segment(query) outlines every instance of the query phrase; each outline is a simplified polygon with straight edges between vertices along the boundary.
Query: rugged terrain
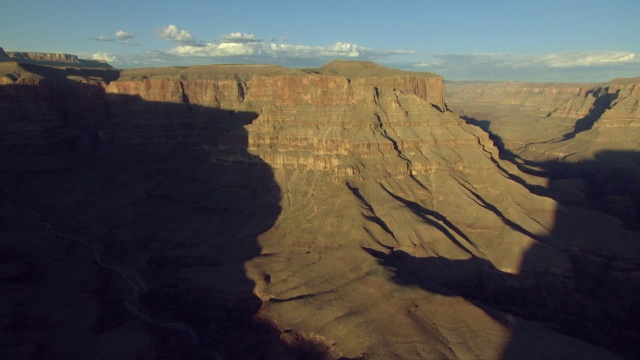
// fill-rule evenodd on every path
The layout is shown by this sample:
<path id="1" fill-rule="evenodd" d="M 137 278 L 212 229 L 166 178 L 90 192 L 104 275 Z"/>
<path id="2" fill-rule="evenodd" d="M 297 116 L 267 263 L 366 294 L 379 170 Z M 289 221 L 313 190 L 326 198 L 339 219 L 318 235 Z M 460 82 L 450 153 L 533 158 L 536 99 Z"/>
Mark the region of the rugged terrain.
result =
<path id="1" fill-rule="evenodd" d="M 566 202 L 601 210 L 623 219 L 628 227 L 640 230 L 640 103 L 640 78 L 614 80 L 604 84 L 541 84 L 514 82 L 506 83 L 452 83 L 447 85 L 449 106 L 470 123 L 476 124 L 488 131 L 501 149 L 503 157 L 519 164 L 521 169 L 533 173 L 543 173 L 552 179 L 551 189 L 555 197 Z"/>
<path id="2" fill-rule="evenodd" d="M 481 120 L 491 119 L 491 130 L 502 138 L 505 149 L 527 158 L 541 161 L 561 159 L 574 162 L 593 158 L 599 152 L 607 150 L 620 151 L 638 150 L 640 144 L 640 78 L 619 79 L 603 84 L 541 84 L 516 82 L 476 83 L 461 83 L 455 82 L 448 84 L 447 104 L 461 114 Z"/>
<path id="3" fill-rule="evenodd" d="M 624 228 L 621 220 L 603 213 L 556 202 L 546 188 L 549 179 L 522 172 L 518 164 L 502 159 L 487 132 L 446 109 L 443 78 L 434 74 L 397 71 L 366 62 L 332 62 L 319 69 L 286 69 L 274 66 L 212 66 L 125 70 L 61 68 L 6 62 L 0 64 L 0 83 L 2 188 L 0 268 L 4 297 L 1 309 L 3 357 L 22 359 L 83 358 L 152 359 L 158 358 L 283 359 L 290 358 L 361 359 L 466 359 L 613 358 L 638 356 L 640 290 L 638 233 Z"/>

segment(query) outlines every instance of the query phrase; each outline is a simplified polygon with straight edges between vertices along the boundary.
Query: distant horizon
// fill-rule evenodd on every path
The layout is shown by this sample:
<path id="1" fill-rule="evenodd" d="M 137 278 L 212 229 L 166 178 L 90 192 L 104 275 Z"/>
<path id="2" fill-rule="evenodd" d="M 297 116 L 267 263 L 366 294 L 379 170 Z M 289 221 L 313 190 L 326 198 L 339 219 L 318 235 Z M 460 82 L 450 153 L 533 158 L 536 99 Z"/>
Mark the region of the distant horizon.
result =
<path id="1" fill-rule="evenodd" d="M 473 1 L 465 0 L 446 2 L 407 0 L 394 5 L 374 0 L 369 2 L 328 0 L 321 5 L 277 0 L 268 3 L 249 0 L 239 3 L 204 4 L 194 0 L 186 0 L 176 3 L 160 3 L 143 0 L 134 3 L 118 0 L 87 5 L 79 0 L 63 0 L 54 3 L 42 0 L 1 3 L 0 12 L 7 14 L 21 14 L 26 16 L 7 16 L 0 24 L 0 45 L 9 51 L 56 52 L 75 54 L 84 59 L 103 60 L 120 69 L 134 68 L 220 64 L 272 64 L 290 68 L 318 67 L 334 59 L 369 60 L 386 67 L 414 71 L 432 72 L 451 80 L 554 82 L 592 83 L 640 76 L 640 2 L 633 0 L 612 0 L 606 3 L 594 0 L 542 0 L 535 2 L 515 2 L 504 0 Z"/>
<path id="2" fill-rule="evenodd" d="M 40 53 L 57 54 L 75 56 L 80 60 L 85 60 L 105 63 L 111 66 L 116 70 L 126 70 L 152 68 L 177 67 L 202 66 L 231 65 L 253 65 L 278 66 L 289 69 L 312 68 L 319 68 L 333 61 L 371 62 L 375 64 L 383 66 L 387 68 L 415 72 L 432 73 L 443 77 L 445 82 L 520 82 L 542 84 L 548 83 L 577 84 L 607 83 L 617 79 L 627 79 L 640 78 L 640 74 L 636 76 L 628 77 L 623 77 L 613 78 L 602 81 L 575 81 L 571 82 L 561 81 L 535 81 L 512 79 L 491 80 L 475 79 L 449 79 L 441 74 L 432 72 L 412 69 L 405 69 L 398 67 L 389 66 L 386 64 L 370 60 L 340 59 L 336 59 L 328 60 L 323 64 L 313 67 L 297 67 L 283 66 L 278 64 L 262 63 L 219 63 L 184 65 L 177 65 L 167 64 L 155 66 L 146 66 L 122 68 L 116 67 L 105 60 L 100 60 L 84 58 L 77 54 L 62 52 L 43 52 L 27 50 L 8 50 L 1 46 L 0 48 L 8 53 Z"/>
<path id="3" fill-rule="evenodd" d="M 192 61 L 188 63 L 178 62 L 174 63 L 142 64 L 124 64 L 124 66 L 116 66 L 112 60 L 93 56 L 85 56 L 88 54 L 59 51 L 38 51 L 30 49 L 8 49 L 1 46 L 6 52 L 39 53 L 49 53 L 73 55 L 83 60 L 92 60 L 105 62 L 119 70 L 165 67 L 173 67 L 219 65 L 273 65 L 288 68 L 318 68 L 334 60 L 357 61 L 369 61 L 388 68 L 417 72 L 425 72 L 434 73 L 441 76 L 447 81 L 503 82 L 513 81 L 518 82 L 545 83 L 605 83 L 620 78 L 626 79 L 640 77 L 640 68 L 632 73 L 628 73 L 625 69 L 598 69 L 591 68 L 592 74 L 586 79 L 579 73 L 569 77 L 565 75 L 554 76 L 553 72 L 533 77 L 523 76 L 515 74 L 511 77 L 504 75 L 482 76 L 484 75 L 466 77 L 456 76 L 454 71 L 451 77 L 444 75 L 450 71 L 440 71 L 435 66 L 431 69 L 400 63 L 389 63 L 382 61 L 367 59 L 336 58 L 322 59 L 314 59 L 314 61 L 302 62 L 298 65 L 286 62 L 282 63 L 270 61 L 258 62 L 239 61 L 233 62 L 220 62 Z M 116 60 L 116 64 L 122 64 Z"/>

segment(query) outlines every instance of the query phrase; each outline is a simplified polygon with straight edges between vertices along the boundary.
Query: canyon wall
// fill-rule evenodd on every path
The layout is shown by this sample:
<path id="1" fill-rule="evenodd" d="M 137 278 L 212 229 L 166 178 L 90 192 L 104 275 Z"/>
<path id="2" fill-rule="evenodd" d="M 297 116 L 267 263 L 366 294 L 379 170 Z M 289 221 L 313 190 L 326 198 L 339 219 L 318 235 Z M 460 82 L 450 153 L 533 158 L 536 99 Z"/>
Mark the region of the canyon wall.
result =
<path id="1" fill-rule="evenodd" d="M 640 116 L 640 77 L 631 79 L 619 79 L 603 84 L 541 84 L 517 82 L 495 82 L 491 83 L 455 82 L 447 84 L 447 104 L 458 112 L 480 120 L 491 117 L 492 129 L 501 136 L 507 149 L 515 151 L 529 145 L 567 136 L 578 139 L 573 142 L 590 148 L 582 148 L 571 153 L 571 146 L 555 151 L 546 147 L 537 151 L 546 153 L 542 158 L 549 159 L 574 156 L 576 160 L 589 158 L 602 149 L 633 150 L 638 148 L 638 132 Z M 526 126 L 522 126 L 526 118 Z"/>
<path id="2" fill-rule="evenodd" d="M 60 53 L 21 52 L 9 51 L 7 52 L 0 48 L 0 61 L 11 61 L 30 64 L 34 64 L 54 66 L 68 66 L 92 68 L 113 68 L 106 61 L 100 60 L 96 60 L 80 59 L 77 55 Z"/>
<path id="3" fill-rule="evenodd" d="M 7 354 L 27 358 L 88 358 L 110 352 L 123 359 L 172 357 L 248 359 L 311 358 L 382 359 L 463 358 L 617 358 L 637 354 L 638 259 L 640 255 L 637 233 L 625 230 L 617 219 L 592 211 L 562 205 L 540 192 L 549 180 L 522 172 L 517 165 L 501 158 L 488 133 L 446 109 L 442 76 L 386 69 L 370 62 L 336 62 L 317 69 L 286 69 L 274 66 L 211 66 L 124 70 L 97 69 L 72 71 L 17 63 L 0 63 L 0 105 L 5 116 L 0 139 L 2 174 L 2 272 L 10 297 L 2 315 L 12 332 Z M 66 308 L 83 309 L 73 316 Z M 35 334 L 53 334 L 43 341 Z"/>
<path id="4" fill-rule="evenodd" d="M 74 64 L 79 64 L 80 61 L 77 55 L 66 54 L 60 53 L 48 53 L 26 52 L 12 52 L 14 51 L 6 53 L 15 61 L 24 61 L 49 62 L 56 62 Z"/>
<path id="5" fill-rule="evenodd" d="M 636 229 L 640 228 L 640 164 L 637 154 L 640 144 L 640 78 L 615 79 L 603 84 L 540 84 L 513 82 L 505 83 L 448 83 L 448 105 L 457 113 L 488 130 L 502 149 L 504 157 L 516 159 L 522 163 L 521 169 L 535 172 L 541 169 L 555 180 L 556 196 L 576 204 L 599 209 L 625 220 L 628 225 Z"/>

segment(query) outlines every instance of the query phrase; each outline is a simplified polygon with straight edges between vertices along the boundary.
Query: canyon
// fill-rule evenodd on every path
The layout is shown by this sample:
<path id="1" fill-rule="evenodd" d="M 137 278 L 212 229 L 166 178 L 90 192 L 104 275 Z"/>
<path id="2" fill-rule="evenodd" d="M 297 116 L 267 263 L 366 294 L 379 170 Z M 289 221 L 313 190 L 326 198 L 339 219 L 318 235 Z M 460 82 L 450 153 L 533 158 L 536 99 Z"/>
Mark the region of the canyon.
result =
<path id="1" fill-rule="evenodd" d="M 221 65 L 120 70 L 106 67 L 52 66 L 6 59 L 0 63 L 1 154 L 0 271 L 4 296 L 2 310 L 2 358 L 25 359 L 298 359 L 556 359 L 565 358 L 612 359 L 640 357 L 640 236 L 634 226 L 638 212 L 637 140 L 638 104 L 637 79 L 618 80 L 606 85 L 449 84 L 436 74 L 393 70 L 368 62 L 335 61 L 316 69 L 289 69 L 267 65 Z"/>
<path id="2" fill-rule="evenodd" d="M 501 156 L 517 164 L 525 172 L 542 174 L 552 180 L 549 187 L 555 197 L 575 205 L 597 209 L 622 219 L 627 226 L 636 230 L 640 229 L 640 159 L 637 154 L 640 144 L 640 78 L 614 80 L 604 84 L 538 84 L 517 82 L 479 83 L 448 83 L 448 105 L 459 115 L 489 132 L 501 150 Z"/>

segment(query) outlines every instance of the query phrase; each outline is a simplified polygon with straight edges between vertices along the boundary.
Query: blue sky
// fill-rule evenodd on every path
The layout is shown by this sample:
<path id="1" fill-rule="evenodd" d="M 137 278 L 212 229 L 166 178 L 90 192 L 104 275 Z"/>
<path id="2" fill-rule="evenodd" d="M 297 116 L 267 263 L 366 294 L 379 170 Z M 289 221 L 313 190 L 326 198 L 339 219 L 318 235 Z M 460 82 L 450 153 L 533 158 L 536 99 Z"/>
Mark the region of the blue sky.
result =
<path id="1" fill-rule="evenodd" d="M 221 63 L 269 63 L 292 67 L 317 67 L 333 59 L 371 60 L 386 66 L 410 70 L 435 72 L 451 80 L 506 80 L 584 82 L 607 81 L 617 77 L 640 77 L 640 1 L 635 0 L 441 1 L 383 1 L 327 0 L 322 2 L 294 1 L 129 1 L 112 0 L 92 3 L 74 0 L 20 0 L 0 3 L 0 46 L 9 51 L 63 52 L 77 54 L 84 58 L 105 59 L 118 68 Z"/>

